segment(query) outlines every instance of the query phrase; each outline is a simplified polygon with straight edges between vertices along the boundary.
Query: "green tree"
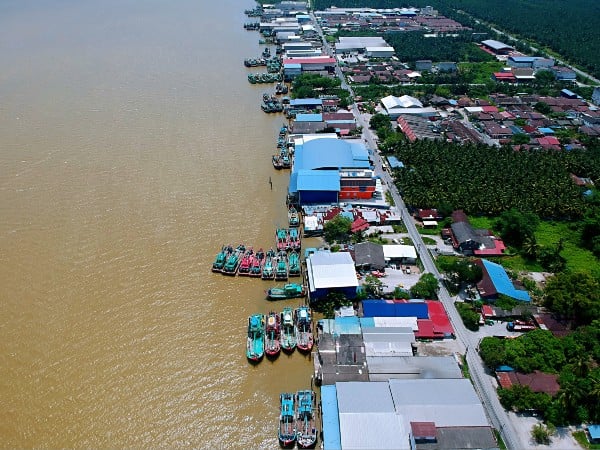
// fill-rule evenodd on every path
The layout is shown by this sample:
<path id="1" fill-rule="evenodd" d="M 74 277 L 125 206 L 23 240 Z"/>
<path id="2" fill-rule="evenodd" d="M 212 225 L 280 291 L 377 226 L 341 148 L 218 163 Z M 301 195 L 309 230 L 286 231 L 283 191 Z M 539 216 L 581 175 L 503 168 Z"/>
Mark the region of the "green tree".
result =
<path id="1" fill-rule="evenodd" d="M 382 295 L 382 291 L 383 283 L 380 279 L 372 275 L 367 275 L 362 285 L 368 295 L 378 297 Z"/>
<path id="2" fill-rule="evenodd" d="M 413 298 L 433 299 L 437 299 L 437 292 L 439 288 L 438 282 L 435 276 L 430 273 L 426 273 L 421 276 L 419 280 L 410 290 L 410 292 Z"/>
<path id="3" fill-rule="evenodd" d="M 377 113 L 371 117 L 370 122 L 369 120 L 369 125 L 372 129 L 376 130 L 382 127 L 386 127 L 391 128 L 391 120 L 389 116 L 387 114 Z"/>
<path id="4" fill-rule="evenodd" d="M 556 432 L 555 428 L 550 424 L 546 425 L 542 424 L 535 424 L 532 428 L 531 435 L 534 441 L 538 444 L 549 445 L 551 442 L 551 438 Z"/>
<path id="5" fill-rule="evenodd" d="M 338 215 L 324 224 L 324 237 L 327 242 L 331 244 L 335 242 L 342 243 L 348 241 L 351 233 L 351 227 L 352 221 L 348 218 L 338 214 Z"/>
<path id="6" fill-rule="evenodd" d="M 566 272 L 557 274 L 547 280 L 546 287 L 544 293 L 544 304 L 555 313 L 564 318 L 572 321 L 575 326 L 590 324 L 595 320 L 600 319 L 600 285 L 599 280 L 586 273 L 576 272 L 574 273 Z"/>
<path id="7" fill-rule="evenodd" d="M 499 231 L 500 235 L 505 242 L 510 245 L 521 248 L 525 240 L 535 236 L 535 231 L 539 223 L 539 219 L 535 214 L 527 212 L 521 212 L 515 208 L 511 208 L 500 215 L 495 224 L 495 228 Z"/>
<path id="8" fill-rule="evenodd" d="M 505 363 L 506 354 L 505 349 L 505 340 L 493 337 L 485 337 L 480 341 L 479 348 L 479 352 L 483 361 L 490 369 L 494 369 L 499 366 Z"/>
<path id="9" fill-rule="evenodd" d="M 466 328 L 472 331 L 479 331 L 479 322 L 480 314 L 476 311 L 473 308 L 470 304 L 459 302 L 455 302 L 455 306 Z"/>

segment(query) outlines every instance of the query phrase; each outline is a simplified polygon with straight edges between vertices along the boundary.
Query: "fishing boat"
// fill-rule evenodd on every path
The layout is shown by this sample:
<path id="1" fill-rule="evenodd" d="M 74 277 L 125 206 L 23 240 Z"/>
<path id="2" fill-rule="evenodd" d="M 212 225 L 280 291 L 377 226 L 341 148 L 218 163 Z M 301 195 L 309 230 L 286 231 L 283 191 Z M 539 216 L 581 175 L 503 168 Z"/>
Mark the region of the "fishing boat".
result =
<path id="1" fill-rule="evenodd" d="M 284 281 L 288 280 L 288 274 L 287 255 L 285 250 L 279 252 L 279 254 L 277 258 L 277 262 L 275 270 L 275 280 L 280 281 Z"/>
<path id="2" fill-rule="evenodd" d="M 297 332 L 296 325 L 294 319 L 294 313 L 292 307 L 284 307 L 281 316 L 281 348 L 286 352 L 292 352 L 296 347 L 296 338 Z"/>
<path id="3" fill-rule="evenodd" d="M 304 305 L 297 308 L 294 315 L 297 330 L 296 341 L 297 348 L 301 351 L 306 352 L 311 352 L 313 345 L 312 318 L 311 309 L 307 306 Z"/>
<path id="4" fill-rule="evenodd" d="M 279 429 L 278 436 L 280 445 L 285 448 L 293 446 L 296 440 L 295 417 L 295 395 L 292 393 L 280 393 L 280 410 Z"/>
<path id="5" fill-rule="evenodd" d="M 302 275 L 301 274 L 301 268 L 300 261 L 298 253 L 294 250 L 292 250 L 288 257 L 288 272 L 290 277 L 294 277 Z"/>
<path id="6" fill-rule="evenodd" d="M 301 247 L 301 242 L 300 235 L 298 229 L 299 228 L 290 228 L 288 234 L 289 243 L 288 246 L 288 250 L 299 251 L 300 251 Z"/>
<path id="7" fill-rule="evenodd" d="M 276 231 L 276 242 L 277 250 L 281 251 L 286 249 L 288 245 L 288 241 L 289 237 L 288 234 L 288 230 L 284 228 L 278 228 Z"/>
<path id="8" fill-rule="evenodd" d="M 245 245 L 241 244 L 232 252 L 231 252 L 227 258 L 223 268 L 222 273 L 226 275 L 235 276 L 239 266 L 242 256 L 245 252 Z"/>
<path id="9" fill-rule="evenodd" d="M 221 250 L 216 256 L 211 269 L 214 272 L 221 272 L 224 266 L 227 259 L 228 253 L 228 249 L 232 248 L 230 246 L 226 246 L 224 245 Z"/>
<path id="10" fill-rule="evenodd" d="M 272 300 L 277 300 L 306 297 L 306 291 L 302 285 L 297 283 L 288 283 L 281 287 L 273 287 L 266 291 L 267 299 Z"/>
<path id="11" fill-rule="evenodd" d="M 253 247 L 249 247 L 245 252 L 242 258 L 238 268 L 238 274 L 241 276 L 248 276 L 254 257 Z"/>
<path id="12" fill-rule="evenodd" d="M 248 319 L 248 325 L 247 348 L 246 353 L 247 357 L 250 361 L 257 362 L 263 358 L 265 349 L 265 320 L 263 314 L 253 314 Z"/>
<path id="13" fill-rule="evenodd" d="M 283 169 L 283 165 L 279 154 L 276 154 L 272 156 L 272 163 L 274 168 L 278 170 L 279 170 Z"/>
<path id="14" fill-rule="evenodd" d="M 298 227 L 300 224 L 300 217 L 298 212 L 294 206 L 291 206 L 288 211 L 288 218 L 289 226 L 292 227 Z"/>
<path id="15" fill-rule="evenodd" d="M 274 265 L 275 253 L 272 248 L 265 254 L 265 262 L 263 266 L 262 271 L 261 278 L 265 280 L 271 280 L 275 278 L 275 269 Z"/>
<path id="16" fill-rule="evenodd" d="M 253 277 L 260 277 L 262 273 L 262 270 L 264 262 L 265 254 L 262 248 L 261 248 L 254 254 L 248 276 Z"/>
<path id="17" fill-rule="evenodd" d="M 313 390 L 301 390 L 296 393 L 296 440 L 299 448 L 314 448 L 317 441 L 317 434 L 315 414 L 316 406 L 316 396 Z"/>
<path id="18" fill-rule="evenodd" d="M 279 355 L 281 348 L 281 344 L 280 340 L 281 336 L 281 321 L 280 316 L 278 313 L 271 311 L 267 316 L 266 322 L 265 335 L 265 353 L 270 357 L 274 357 Z"/>
<path id="19" fill-rule="evenodd" d="M 262 57 L 267 58 L 269 58 L 271 56 L 271 52 L 269 47 L 265 47 L 265 48 L 262 53 Z"/>

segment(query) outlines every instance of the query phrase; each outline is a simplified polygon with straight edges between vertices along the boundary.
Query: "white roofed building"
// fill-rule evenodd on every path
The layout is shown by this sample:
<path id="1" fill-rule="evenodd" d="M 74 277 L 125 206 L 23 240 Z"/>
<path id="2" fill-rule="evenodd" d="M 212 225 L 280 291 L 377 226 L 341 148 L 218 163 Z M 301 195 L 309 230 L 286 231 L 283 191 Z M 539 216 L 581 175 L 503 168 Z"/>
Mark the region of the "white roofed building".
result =
<path id="1" fill-rule="evenodd" d="M 348 252 L 332 252 L 320 250 L 310 255 L 306 260 L 306 265 L 307 279 L 309 287 L 309 294 L 311 302 L 315 301 L 326 296 L 331 292 L 339 292 L 345 295 L 349 299 L 355 298 L 358 285 L 358 279 L 356 274 L 354 261 Z"/>
<path id="2" fill-rule="evenodd" d="M 390 117 L 390 119 L 395 120 L 402 114 L 414 114 L 428 116 L 434 116 L 439 114 L 433 107 L 424 107 L 422 103 L 416 98 L 406 95 L 398 97 L 390 95 L 381 99 L 381 103 L 386 112 Z"/>

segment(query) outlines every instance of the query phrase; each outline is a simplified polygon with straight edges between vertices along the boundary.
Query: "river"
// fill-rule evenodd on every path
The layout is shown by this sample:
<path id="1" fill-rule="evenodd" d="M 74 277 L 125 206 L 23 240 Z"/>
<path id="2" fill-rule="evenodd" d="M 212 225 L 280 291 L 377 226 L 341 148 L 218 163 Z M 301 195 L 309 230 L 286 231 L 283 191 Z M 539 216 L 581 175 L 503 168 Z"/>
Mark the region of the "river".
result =
<path id="1" fill-rule="evenodd" d="M 297 353 L 253 366 L 244 358 L 247 315 L 298 302 L 268 303 L 263 296 L 269 282 L 211 274 L 210 266 L 222 243 L 271 247 L 276 226 L 287 223 L 284 202 L 289 173 L 274 171 L 270 162 L 283 116 L 265 114 L 258 108 L 265 87 L 248 84 L 243 59 L 260 55 L 257 33 L 243 30 L 244 9 L 255 7 L 250 0 L 194 1 L 76 0 L 6 0 L 0 4 L 0 278 L 0 446 L 50 448 L 128 447 L 277 448 L 278 393 L 310 387 L 311 360 Z"/>

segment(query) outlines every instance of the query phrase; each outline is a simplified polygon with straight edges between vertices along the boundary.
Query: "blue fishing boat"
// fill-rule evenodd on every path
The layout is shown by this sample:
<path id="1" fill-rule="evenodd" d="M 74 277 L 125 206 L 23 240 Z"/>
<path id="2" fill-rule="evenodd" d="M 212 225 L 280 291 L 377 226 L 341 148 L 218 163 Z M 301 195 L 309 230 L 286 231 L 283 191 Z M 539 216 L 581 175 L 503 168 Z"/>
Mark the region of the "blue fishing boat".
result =
<path id="1" fill-rule="evenodd" d="M 317 433 L 315 416 L 316 402 L 316 397 L 314 391 L 310 390 L 302 390 L 297 392 L 296 397 L 296 440 L 299 448 L 314 448 L 317 441 Z"/>
<path id="2" fill-rule="evenodd" d="M 226 275 L 235 276 L 237 272 L 241 259 L 244 254 L 246 250 L 245 246 L 241 243 L 234 251 L 230 253 L 226 260 L 225 264 L 221 272 Z"/>
<path id="3" fill-rule="evenodd" d="M 275 278 L 275 266 L 274 268 L 275 252 L 271 249 L 265 254 L 265 260 L 262 271 L 261 278 L 264 280 L 271 280 Z"/>
<path id="4" fill-rule="evenodd" d="M 280 408 L 279 429 L 278 436 L 280 445 L 285 448 L 293 446 L 296 440 L 295 417 L 295 397 L 293 393 L 280 393 Z"/>
<path id="5" fill-rule="evenodd" d="M 214 272 L 221 272 L 225 264 L 228 254 L 230 248 L 232 252 L 233 250 L 230 246 L 223 246 L 221 250 L 216 256 L 211 269 Z"/>
<path id="6" fill-rule="evenodd" d="M 275 287 L 268 289 L 266 293 L 268 300 L 281 300 L 295 298 L 306 297 L 306 291 L 302 285 L 297 283 L 288 283 L 281 287 Z"/>
<path id="7" fill-rule="evenodd" d="M 277 259 L 277 263 L 275 271 L 275 280 L 280 281 L 284 281 L 288 280 L 288 275 L 287 254 L 285 251 L 280 251 Z"/>
<path id="8" fill-rule="evenodd" d="M 292 277 L 300 276 L 301 274 L 301 268 L 300 261 L 298 253 L 294 250 L 289 254 L 288 259 L 288 266 L 289 276 Z"/>
<path id="9" fill-rule="evenodd" d="M 288 242 L 288 248 L 289 250 L 300 251 L 301 249 L 301 240 L 298 228 L 290 228 L 289 230 L 288 237 L 289 241 Z"/>
<path id="10" fill-rule="evenodd" d="M 248 319 L 248 326 L 247 345 L 246 354 L 249 361 L 258 362 L 263 358 L 265 350 L 265 320 L 263 314 L 253 314 Z"/>
<path id="11" fill-rule="evenodd" d="M 288 211 L 288 218 L 289 226 L 292 227 L 298 227 L 300 224 L 300 217 L 298 212 L 294 206 L 291 206 Z"/>

